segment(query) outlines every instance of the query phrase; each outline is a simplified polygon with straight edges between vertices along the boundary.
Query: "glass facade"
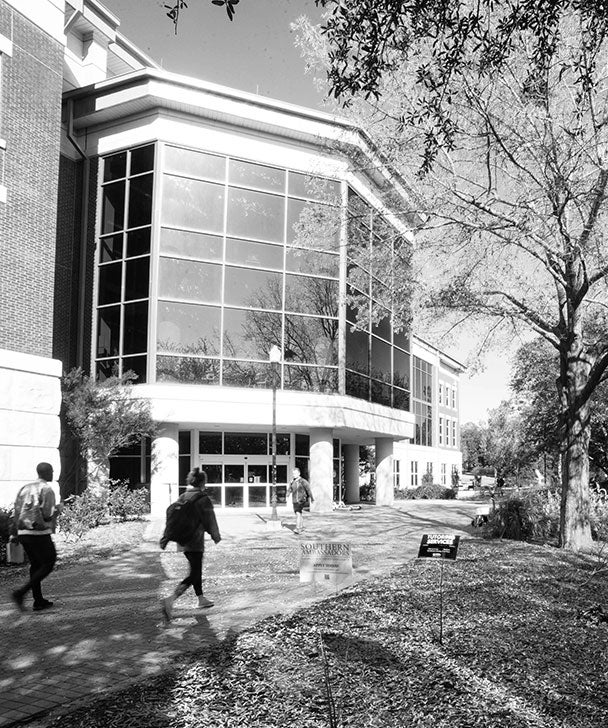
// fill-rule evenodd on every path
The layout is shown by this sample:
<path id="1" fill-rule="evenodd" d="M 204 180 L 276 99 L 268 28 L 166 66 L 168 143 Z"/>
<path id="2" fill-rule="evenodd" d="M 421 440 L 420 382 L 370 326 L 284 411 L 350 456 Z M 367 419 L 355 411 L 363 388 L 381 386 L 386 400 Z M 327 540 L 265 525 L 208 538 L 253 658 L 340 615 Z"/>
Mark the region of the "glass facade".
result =
<path id="1" fill-rule="evenodd" d="M 140 381 L 218 384 L 231 386 L 270 387 L 269 349 L 275 344 L 284 354 L 279 387 L 297 390 L 342 393 L 403 410 L 410 410 L 410 359 L 408 334 L 395 328 L 386 269 L 379 269 L 373 251 L 405 244 L 392 227 L 350 189 L 348 199 L 347 248 L 342 247 L 342 182 L 234 158 L 167 145 L 147 145 L 107 156 L 103 159 L 102 204 L 98 265 L 96 376 L 101 379 L 132 368 Z M 345 320 L 340 321 L 340 271 L 347 269 Z M 340 392 L 340 335 L 345 336 L 344 389 Z"/>
<path id="2" fill-rule="evenodd" d="M 413 356 L 413 410 L 415 417 L 415 445 L 433 446 L 433 404 L 432 400 L 433 386 L 433 380 L 432 365 L 418 357 Z"/>

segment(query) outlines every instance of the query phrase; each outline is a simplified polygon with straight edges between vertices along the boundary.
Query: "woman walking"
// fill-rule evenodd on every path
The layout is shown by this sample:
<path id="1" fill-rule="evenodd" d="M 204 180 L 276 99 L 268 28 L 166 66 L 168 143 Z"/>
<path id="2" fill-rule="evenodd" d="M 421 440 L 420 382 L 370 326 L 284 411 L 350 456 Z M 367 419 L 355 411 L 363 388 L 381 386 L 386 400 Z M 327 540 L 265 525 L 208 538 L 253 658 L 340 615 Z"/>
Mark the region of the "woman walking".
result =
<path id="1" fill-rule="evenodd" d="M 198 599 L 198 608 L 208 608 L 213 606 L 214 602 L 204 596 L 202 586 L 202 570 L 204 550 L 204 536 L 207 532 L 216 544 L 220 542 L 221 538 L 214 512 L 213 505 L 206 488 L 207 480 L 206 473 L 195 467 L 187 476 L 187 490 L 177 499 L 183 503 L 190 502 L 189 506 L 192 510 L 192 516 L 196 523 L 196 529 L 187 542 L 182 544 L 178 543 L 177 550 L 183 552 L 189 564 L 189 573 L 175 588 L 173 594 L 163 599 L 162 604 L 163 615 L 168 622 L 171 618 L 174 603 L 191 585 Z M 163 549 L 166 545 L 166 540 L 163 536 L 160 543 Z"/>

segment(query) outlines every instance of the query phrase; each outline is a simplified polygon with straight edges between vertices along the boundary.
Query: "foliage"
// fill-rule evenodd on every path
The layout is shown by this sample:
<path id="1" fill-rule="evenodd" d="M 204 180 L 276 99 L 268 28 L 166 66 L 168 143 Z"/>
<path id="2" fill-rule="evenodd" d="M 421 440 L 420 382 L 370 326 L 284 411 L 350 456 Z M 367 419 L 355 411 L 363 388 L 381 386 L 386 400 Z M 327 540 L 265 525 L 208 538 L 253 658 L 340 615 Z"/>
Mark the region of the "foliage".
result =
<path id="1" fill-rule="evenodd" d="M 145 487 L 130 490 L 129 486 L 123 483 L 116 483 L 111 486 L 108 496 L 107 504 L 109 517 L 114 520 L 121 522 L 140 519 L 149 512 L 148 492 Z"/>
<path id="2" fill-rule="evenodd" d="M 0 507 L 0 563 L 3 563 L 6 559 L 6 546 L 9 540 L 13 509 L 9 508 Z"/>
<path id="3" fill-rule="evenodd" d="M 463 468 L 465 472 L 470 472 L 475 467 L 486 462 L 487 458 L 487 427 L 470 422 L 462 424 L 460 435 L 460 439 L 463 461 Z"/>
<path id="4" fill-rule="evenodd" d="M 545 490 L 532 489 L 521 495 L 513 494 L 498 503 L 496 509 L 490 513 L 487 523 L 483 526 L 483 534 L 485 538 L 503 538 L 515 540 L 549 542 L 558 537 L 559 528 L 560 498 L 555 493 Z"/>
<path id="5" fill-rule="evenodd" d="M 82 495 L 74 495 L 67 498 L 62 506 L 58 519 L 58 529 L 65 534 L 68 539 L 79 540 L 90 530 L 108 521 L 108 494 L 104 491 L 98 492 L 87 488 Z"/>
<path id="6" fill-rule="evenodd" d="M 414 499 L 416 500 L 423 499 L 436 500 L 434 499 L 449 500 L 456 498 L 456 494 L 455 489 L 440 485 L 431 483 L 429 484 L 423 484 L 415 488 L 409 488 L 398 492 L 406 499 Z"/>

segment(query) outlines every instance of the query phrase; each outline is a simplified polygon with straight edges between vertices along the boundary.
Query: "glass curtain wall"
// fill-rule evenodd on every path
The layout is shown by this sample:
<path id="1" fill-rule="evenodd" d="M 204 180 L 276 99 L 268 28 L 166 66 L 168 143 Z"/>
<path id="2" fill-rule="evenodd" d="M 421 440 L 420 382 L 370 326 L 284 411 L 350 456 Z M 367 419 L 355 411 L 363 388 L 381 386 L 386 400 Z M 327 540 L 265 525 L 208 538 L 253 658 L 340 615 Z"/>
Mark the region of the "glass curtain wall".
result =
<path id="1" fill-rule="evenodd" d="M 346 343 L 346 394 L 402 410 L 410 410 L 410 368 L 409 337 L 405 331 L 398 332 L 393 324 L 391 281 L 386 280 L 387 271 L 391 271 L 395 245 L 404 244 L 385 220 L 353 191 L 349 189 L 348 208 Z"/>
<path id="2" fill-rule="evenodd" d="M 433 446 L 432 425 L 433 406 L 432 399 L 433 385 L 432 364 L 424 361 L 414 355 L 413 360 L 413 403 L 415 419 L 415 444 L 429 446 Z"/>
<path id="3" fill-rule="evenodd" d="M 191 382 L 268 388 L 270 380 L 269 349 L 276 344 L 285 354 L 281 386 L 295 390 L 338 391 L 339 207 L 340 183 L 227 157 L 169 146 L 165 147 L 161 219 L 158 300 L 156 377 L 158 381 Z"/>

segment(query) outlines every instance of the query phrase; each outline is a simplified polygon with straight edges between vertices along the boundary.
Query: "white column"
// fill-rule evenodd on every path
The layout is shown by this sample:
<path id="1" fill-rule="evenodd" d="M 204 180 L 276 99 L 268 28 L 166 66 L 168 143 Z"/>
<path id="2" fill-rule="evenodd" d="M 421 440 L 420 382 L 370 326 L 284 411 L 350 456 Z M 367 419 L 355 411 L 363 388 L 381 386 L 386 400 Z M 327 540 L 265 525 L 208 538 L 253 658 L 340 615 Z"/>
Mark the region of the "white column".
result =
<path id="1" fill-rule="evenodd" d="M 311 504 L 311 511 L 318 512 L 331 512 L 333 501 L 333 433 L 331 429 L 317 429 L 310 432 L 310 475 L 309 479 L 314 500 Z"/>
<path id="2" fill-rule="evenodd" d="M 388 438 L 376 438 L 375 443 L 376 471 L 376 505 L 385 505 L 392 506 L 394 499 L 392 464 L 393 454 L 393 440 Z"/>
<path id="3" fill-rule="evenodd" d="M 348 444 L 343 446 L 344 460 L 345 492 L 344 501 L 348 504 L 352 504 L 359 503 L 360 498 L 359 493 L 359 445 L 353 444 Z"/>
<path id="4" fill-rule="evenodd" d="M 162 517 L 170 503 L 178 497 L 179 463 L 178 424 L 160 423 L 158 432 L 152 443 L 152 468 L 150 492 L 151 516 Z"/>

